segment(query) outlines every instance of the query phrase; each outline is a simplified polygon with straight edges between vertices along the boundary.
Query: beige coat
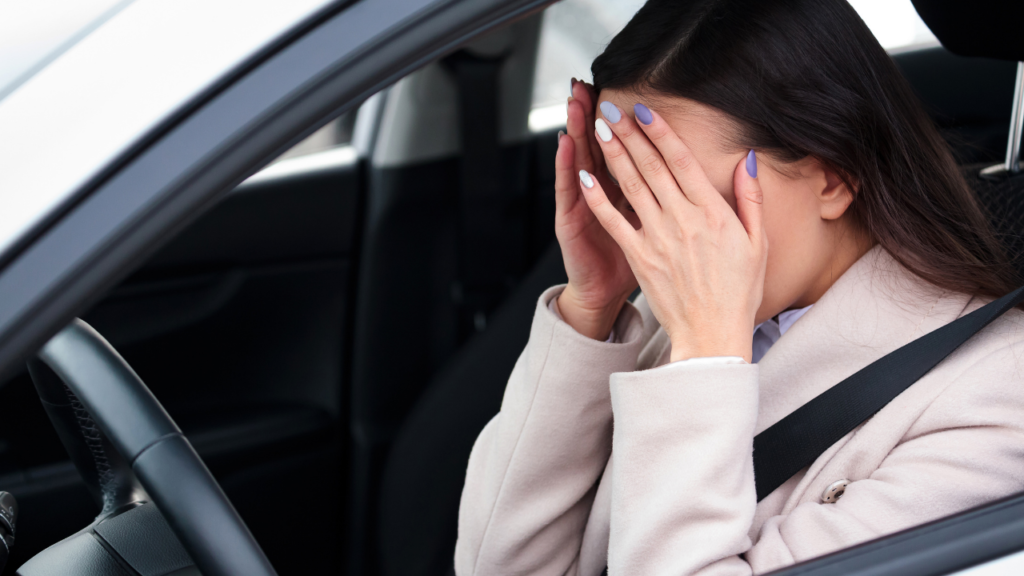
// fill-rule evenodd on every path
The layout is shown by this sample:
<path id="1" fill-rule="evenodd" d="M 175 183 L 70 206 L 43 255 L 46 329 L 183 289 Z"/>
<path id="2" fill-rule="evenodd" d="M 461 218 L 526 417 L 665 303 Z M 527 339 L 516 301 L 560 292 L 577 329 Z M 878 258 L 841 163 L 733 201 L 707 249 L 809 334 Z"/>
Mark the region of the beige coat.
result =
<path id="1" fill-rule="evenodd" d="M 776 343 L 758 365 L 668 364 L 669 341 L 642 298 L 624 308 L 615 326 L 620 344 L 583 338 L 547 307 L 562 287 L 549 288 L 539 299 L 528 344 L 509 379 L 500 413 L 482 431 L 471 454 L 461 505 L 455 563 L 458 576 L 523 574 L 598 576 L 607 564 L 610 576 L 744 575 L 764 572 L 960 511 L 1024 489 L 1024 314 L 1014 309 L 980 333 L 867 422 L 831 447 L 808 468 L 757 504 L 752 467 L 752 437 L 836 383 L 889 352 L 985 304 L 980 299 L 941 290 L 916 278 L 877 247 L 861 259 Z M 821 495 L 831 483 L 843 479 L 852 481 L 839 502 L 824 504 Z"/>

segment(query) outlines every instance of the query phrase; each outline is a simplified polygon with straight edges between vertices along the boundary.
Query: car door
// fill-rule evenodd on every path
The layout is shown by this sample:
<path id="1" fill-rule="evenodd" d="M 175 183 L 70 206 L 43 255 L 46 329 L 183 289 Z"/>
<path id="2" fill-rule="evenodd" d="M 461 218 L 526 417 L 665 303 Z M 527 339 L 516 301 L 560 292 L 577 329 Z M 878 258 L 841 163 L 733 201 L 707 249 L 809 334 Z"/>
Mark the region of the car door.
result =
<path id="1" fill-rule="evenodd" d="M 354 146 L 340 146 L 283 159 L 249 180 L 247 175 L 332 118 L 334 130 L 370 95 L 471 34 L 530 11 L 536 3 L 396 2 L 334 3 L 205 92 L 122 156 L 104 174 L 73 193 L 75 199 L 3 254 L 4 288 L 4 386 L 6 487 L 23 501 L 17 562 L 87 524 L 96 512 L 42 416 L 22 363 L 45 334 L 27 335 L 53 314 L 56 328 L 72 315 L 83 315 L 111 339 L 160 397 L 190 437 L 271 557 L 284 573 L 337 572 L 343 552 L 345 454 L 349 438 L 346 389 L 350 324 L 365 186 L 365 160 Z M 62 313 L 54 292 L 63 276 L 79 286 Z M 162 221 L 131 243 L 123 234 L 148 228 L 146 213 Z M 38 258 L 48 236 L 63 256 Z M 128 182 L 133 164 L 138 177 L 170 180 Z M 166 187 L 199 187 L 181 197 Z M 79 284 L 83 270 L 94 281 Z M 78 212 L 81 226 L 68 226 Z"/>
<path id="2" fill-rule="evenodd" d="M 344 437 L 340 424 L 345 408 L 342 392 L 344 336 L 351 294 L 353 254 L 363 185 L 357 154 L 342 129 L 351 129 L 354 111 L 296 147 L 297 156 L 283 159 L 243 184 L 176 237 L 81 316 L 115 346 L 160 399 L 208 465 L 277 568 L 284 573 L 311 571 L 337 572 L 341 535 Z M 88 524 L 97 511 L 40 406 L 27 373 L 21 369 L 0 387 L 0 424 L 5 472 L 0 485 L 18 497 L 23 519 L 11 564 L 18 565 L 50 544 Z M 317 493 L 317 506 L 296 506 L 286 515 L 262 513 L 274 499 Z M 319 139 L 325 149 L 301 154 Z"/>

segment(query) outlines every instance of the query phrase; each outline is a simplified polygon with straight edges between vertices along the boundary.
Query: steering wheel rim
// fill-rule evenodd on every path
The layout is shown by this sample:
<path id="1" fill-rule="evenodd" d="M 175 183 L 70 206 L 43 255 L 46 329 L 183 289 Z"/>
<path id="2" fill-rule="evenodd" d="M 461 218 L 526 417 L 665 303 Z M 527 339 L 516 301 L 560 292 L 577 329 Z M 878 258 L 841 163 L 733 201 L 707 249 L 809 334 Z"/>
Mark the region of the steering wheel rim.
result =
<path id="1" fill-rule="evenodd" d="M 127 461 L 138 480 L 204 576 L 276 576 L 276 572 L 251 533 L 201 459 L 156 398 L 123 358 L 96 330 L 80 319 L 75 319 L 40 350 L 38 356 L 76 396 L 101 431 L 121 456 Z"/>

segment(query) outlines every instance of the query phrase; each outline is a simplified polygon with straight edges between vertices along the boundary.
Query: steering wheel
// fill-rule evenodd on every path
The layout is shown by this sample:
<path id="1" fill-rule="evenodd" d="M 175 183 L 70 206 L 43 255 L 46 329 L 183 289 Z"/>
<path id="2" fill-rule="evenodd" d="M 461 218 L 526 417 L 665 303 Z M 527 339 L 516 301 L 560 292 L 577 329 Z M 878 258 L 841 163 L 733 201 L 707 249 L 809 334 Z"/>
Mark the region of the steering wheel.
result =
<path id="1" fill-rule="evenodd" d="M 91 491 L 101 505 L 101 513 L 90 527 L 42 552 L 17 570 L 19 575 L 77 574 L 102 575 L 124 574 L 125 564 L 144 576 L 196 574 L 197 567 L 203 576 L 276 576 L 276 572 L 212 475 L 166 411 L 127 363 L 103 337 L 86 323 L 77 318 L 47 343 L 28 367 L 48 415 Z"/>

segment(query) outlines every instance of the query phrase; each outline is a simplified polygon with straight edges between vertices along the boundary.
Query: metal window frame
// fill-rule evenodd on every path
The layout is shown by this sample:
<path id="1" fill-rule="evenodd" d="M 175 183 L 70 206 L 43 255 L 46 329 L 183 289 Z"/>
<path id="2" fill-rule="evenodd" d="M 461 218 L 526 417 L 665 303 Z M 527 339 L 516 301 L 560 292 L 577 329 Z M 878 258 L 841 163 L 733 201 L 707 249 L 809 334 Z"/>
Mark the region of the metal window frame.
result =
<path id="1" fill-rule="evenodd" d="M 552 0 L 366 0 L 336 3 L 323 17 L 242 69 L 231 72 L 222 83 L 190 104 L 172 121 L 159 128 L 76 195 L 76 199 L 27 242 L 0 268 L 0 374 L 11 372 L 50 337 L 138 265 L 157 248 L 245 178 L 326 122 L 422 65 L 454 49 L 475 36 L 550 4 Z"/>
<path id="2" fill-rule="evenodd" d="M 1024 493 L 1022 493 L 951 516 L 814 559 L 771 572 L 769 576 L 939 576 L 979 565 L 1024 550 Z"/>

